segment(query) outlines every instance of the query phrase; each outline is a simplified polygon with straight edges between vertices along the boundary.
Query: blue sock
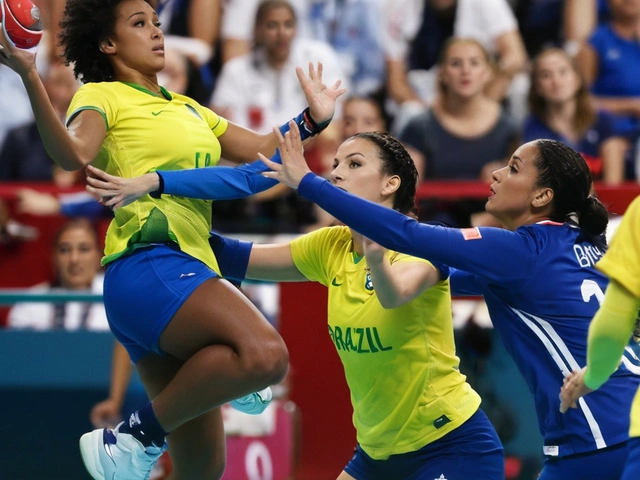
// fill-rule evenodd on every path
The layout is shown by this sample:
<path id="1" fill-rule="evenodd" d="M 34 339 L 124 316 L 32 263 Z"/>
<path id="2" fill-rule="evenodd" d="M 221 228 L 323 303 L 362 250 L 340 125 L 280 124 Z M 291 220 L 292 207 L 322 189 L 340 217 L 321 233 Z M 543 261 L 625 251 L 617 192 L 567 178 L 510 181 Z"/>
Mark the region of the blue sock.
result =
<path id="1" fill-rule="evenodd" d="M 159 423 L 153 410 L 151 402 L 149 402 L 138 410 L 133 413 L 120 427 L 119 432 L 127 433 L 132 435 L 146 447 L 154 446 L 161 447 L 164 445 L 165 437 L 167 434 Z"/>

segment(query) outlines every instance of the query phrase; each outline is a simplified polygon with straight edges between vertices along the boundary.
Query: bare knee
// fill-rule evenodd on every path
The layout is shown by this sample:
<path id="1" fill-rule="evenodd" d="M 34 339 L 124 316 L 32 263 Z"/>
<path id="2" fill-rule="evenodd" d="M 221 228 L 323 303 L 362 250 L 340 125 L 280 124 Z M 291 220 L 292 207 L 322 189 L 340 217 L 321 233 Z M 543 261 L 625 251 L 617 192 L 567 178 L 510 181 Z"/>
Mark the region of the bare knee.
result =
<path id="1" fill-rule="evenodd" d="M 261 339 L 260 342 L 255 344 L 249 348 L 245 349 L 241 355 L 242 361 L 249 375 L 264 383 L 264 387 L 278 383 L 283 380 L 287 372 L 289 363 L 289 357 L 288 350 L 283 340 L 278 334 L 274 332 L 275 334 L 266 339 Z"/>

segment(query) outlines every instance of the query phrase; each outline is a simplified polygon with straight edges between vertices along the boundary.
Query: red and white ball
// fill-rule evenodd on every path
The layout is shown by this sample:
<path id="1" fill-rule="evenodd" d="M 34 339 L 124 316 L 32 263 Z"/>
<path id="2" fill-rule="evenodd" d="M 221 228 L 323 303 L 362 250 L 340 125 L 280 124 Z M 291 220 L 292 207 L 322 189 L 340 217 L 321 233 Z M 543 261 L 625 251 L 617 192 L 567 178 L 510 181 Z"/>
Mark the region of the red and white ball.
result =
<path id="1" fill-rule="evenodd" d="M 39 9 L 33 4 L 31 0 L 0 0 L 0 21 L 6 36 L 18 47 L 24 49 L 35 47 L 40 42 L 42 35 L 42 24 Z"/>

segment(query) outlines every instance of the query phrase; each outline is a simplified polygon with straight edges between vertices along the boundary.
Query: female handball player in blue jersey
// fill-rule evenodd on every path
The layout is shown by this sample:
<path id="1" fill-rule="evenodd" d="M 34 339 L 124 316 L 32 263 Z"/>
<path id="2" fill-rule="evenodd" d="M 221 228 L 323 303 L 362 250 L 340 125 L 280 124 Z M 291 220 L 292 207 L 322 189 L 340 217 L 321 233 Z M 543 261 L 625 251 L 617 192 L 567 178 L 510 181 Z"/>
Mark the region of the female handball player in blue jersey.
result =
<path id="1" fill-rule="evenodd" d="M 622 353 L 627 348 L 628 338 L 635 329 L 636 341 L 640 303 L 640 237 L 639 233 L 640 217 L 640 197 L 636 197 L 628 208 L 607 252 L 596 267 L 607 275 L 610 279 L 602 304 L 590 326 L 586 366 L 568 375 L 560 393 L 561 403 L 560 410 L 564 413 L 570 408 L 578 408 L 579 398 L 601 387 L 618 367 Z M 640 476 L 640 393 L 637 393 L 632 406 L 629 448 L 629 455 L 621 480 L 637 480 Z"/>
<path id="2" fill-rule="evenodd" d="M 255 245 L 218 236 L 212 244 L 221 261 L 221 272 L 237 281 L 246 278 L 276 281 L 316 281 L 328 287 L 328 324 L 329 334 L 341 359 L 350 391 L 358 443 L 355 454 L 337 479 L 342 480 L 434 479 L 465 480 L 470 478 L 491 480 L 504 479 L 504 458 L 501 444 L 493 427 L 479 407 L 481 399 L 458 369 L 459 361 L 455 354 L 447 267 L 386 250 L 344 225 L 320 229 L 284 244 Z M 386 133 L 359 133 L 337 151 L 331 176 L 334 182 L 354 194 L 407 214 L 413 210 L 418 175 L 414 162 L 398 141 Z M 209 182 L 211 175 L 197 177 L 198 171 L 158 172 L 137 178 L 121 179 L 93 170 L 96 177 L 87 180 L 115 205 L 124 197 L 130 201 L 159 187 L 159 177 L 163 177 L 164 193 L 207 197 L 217 190 Z M 245 258 L 244 262 L 224 261 L 226 248 L 236 258 Z"/>
<path id="3" fill-rule="evenodd" d="M 83 436 L 80 443 L 83 462 L 94 479 L 144 480 L 167 443 L 178 479 L 220 478 L 224 469 L 225 453 L 224 431 L 219 406 L 228 401 L 248 413 L 258 413 L 270 399 L 268 387 L 284 377 L 288 366 L 288 353 L 282 339 L 255 307 L 234 286 L 218 277 L 218 264 L 208 242 L 211 213 L 211 203 L 176 197 L 153 198 L 149 196 L 134 205 L 117 210 L 106 237 L 104 301 L 112 332 L 127 349 L 152 400 L 114 430 L 96 430 Z M 77 170 L 91 163 L 117 175 L 135 176 L 160 167 L 172 170 L 216 165 L 221 156 L 238 163 L 256 160 L 258 151 L 274 152 L 278 143 L 275 134 L 260 135 L 232 124 L 186 96 L 171 93 L 158 84 L 157 75 L 164 67 L 164 40 L 155 10 L 144 0 L 68 0 L 61 25 L 60 40 L 66 62 L 73 62 L 75 74 L 86 84 L 74 95 L 66 126 L 59 122 L 36 71 L 34 53 L 18 49 L 0 32 L 0 62 L 19 73 L 28 92 L 40 134 L 51 157 L 65 170 Z M 308 77 L 298 69 L 298 75 L 310 107 L 296 119 L 308 137 L 318 133 L 332 117 L 336 98 L 344 92 L 337 84 L 329 88 L 322 83 L 321 69 L 310 68 Z M 252 166 L 231 170 L 218 198 L 230 198 L 273 185 L 274 181 L 242 183 Z"/>
<path id="4" fill-rule="evenodd" d="M 534 397 L 546 458 L 540 480 L 560 480 L 573 479 L 614 480 L 620 477 L 627 454 L 629 411 L 640 377 L 632 372 L 638 360 L 627 351 L 621 359 L 621 366 L 601 388 L 580 401 L 578 407 L 562 415 L 559 411 L 558 389 L 566 374 L 585 365 L 588 326 L 598 308 L 607 284 L 607 277 L 593 267 L 607 249 L 601 239 L 608 221 L 607 210 L 590 192 L 592 181 L 587 165 L 577 152 L 557 141 L 541 140 L 524 144 L 516 150 L 505 167 L 495 171 L 486 210 L 504 225 L 506 229 L 492 228 L 457 229 L 422 224 L 395 211 L 354 196 L 310 172 L 305 163 L 298 135 L 288 132 L 279 147 L 284 165 L 275 164 L 262 156 L 263 161 L 275 171 L 264 174 L 282 181 L 356 231 L 387 248 L 450 266 L 452 294 L 484 295 L 494 325 L 524 377 Z"/>

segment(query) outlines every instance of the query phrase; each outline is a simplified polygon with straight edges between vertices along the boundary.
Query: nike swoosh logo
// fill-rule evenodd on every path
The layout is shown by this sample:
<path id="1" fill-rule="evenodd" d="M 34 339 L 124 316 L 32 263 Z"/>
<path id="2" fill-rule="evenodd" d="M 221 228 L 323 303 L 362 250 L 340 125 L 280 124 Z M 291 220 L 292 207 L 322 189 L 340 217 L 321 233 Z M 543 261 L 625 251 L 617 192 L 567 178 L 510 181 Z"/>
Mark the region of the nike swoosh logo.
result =
<path id="1" fill-rule="evenodd" d="M 337 283 L 337 279 L 335 276 L 334 279 L 332 281 L 332 285 L 338 287 L 342 285 L 342 283 Z"/>
<path id="2" fill-rule="evenodd" d="M 158 116 L 161 112 L 162 114 L 163 110 L 156 112 L 151 112 L 153 116 Z"/>
<path id="3" fill-rule="evenodd" d="M 184 274 L 184 273 L 180 275 L 179 279 L 180 278 L 189 277 L 196 275 L 196 273 L 192 272 L 190 273 Z"/>

